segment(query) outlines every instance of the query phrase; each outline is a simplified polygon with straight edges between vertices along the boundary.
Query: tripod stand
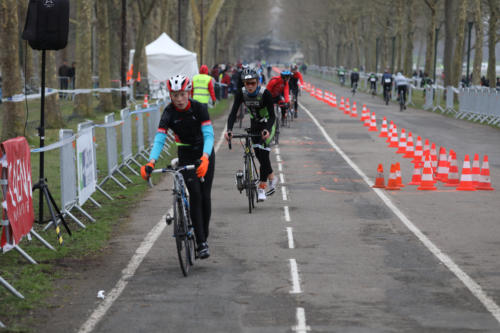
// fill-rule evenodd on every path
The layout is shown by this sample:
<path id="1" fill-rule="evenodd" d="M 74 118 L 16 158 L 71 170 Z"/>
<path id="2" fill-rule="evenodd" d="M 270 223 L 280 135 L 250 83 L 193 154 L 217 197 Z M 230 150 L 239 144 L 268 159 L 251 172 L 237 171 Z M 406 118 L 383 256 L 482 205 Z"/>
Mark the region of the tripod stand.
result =
<path id="1" fill-rule="evenodd" d="M 40 153 L 40 173 L 39 180 L 33 187 L 33 191 L 39 189 L 39 216 L 38 223 L 43 223 L 44 197 L 47 204 L 53 222 L 55 227 L 58 241 L 61 246 L 63 243 L 63 239 L 60 231 L 59 222 L 61 222 L 70 236 L 71 236 L 71 232 L 48 187 L 47 180 L 44 175 L 44 152 L 43 149 Z M 41 83 L 41 103 L 40 126 L 38 130 L 40 141 L 40 148 L 44 148 L 45 134 L 45 78 L 46 50 L 42 50 L 42 61 L 41 68 L 42 66 Z"/>

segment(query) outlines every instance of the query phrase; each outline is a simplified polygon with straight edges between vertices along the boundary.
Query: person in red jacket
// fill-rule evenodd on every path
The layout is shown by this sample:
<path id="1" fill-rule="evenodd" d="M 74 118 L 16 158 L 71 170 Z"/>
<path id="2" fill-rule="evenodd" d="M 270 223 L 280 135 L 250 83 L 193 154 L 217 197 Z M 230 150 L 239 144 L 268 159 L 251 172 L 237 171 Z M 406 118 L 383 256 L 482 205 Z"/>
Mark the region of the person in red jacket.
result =
<path id="1" fill-rule="evenodd" d="M 298 84 L 299 80 L 302 85 L 304 84 L 304 83 L 302 75 L 298 70 L 298 66 L 294 64 L 292 66 L 291 64 L 291 69 L 292 77 L 291 77 L 289 82 L 290 92 L 293 94 L 294 98 L 294 118 L 297 118 L 298 114 L 298 98 L 299 86 Z"/>
<path id="2" fill-rule="evenodd" d="M 266 88 L 271 94 L 274 104 L 282 104 L 290 102 L 289 95 L 289 81 L 291 77 L 291 72 L 287 70 L 283 70 L 280 74 L 280 76 L 276 76 L 271 78 L 268 83 Z M 285 108 L 281 108 L 282 120 L 285 116 Z"/>

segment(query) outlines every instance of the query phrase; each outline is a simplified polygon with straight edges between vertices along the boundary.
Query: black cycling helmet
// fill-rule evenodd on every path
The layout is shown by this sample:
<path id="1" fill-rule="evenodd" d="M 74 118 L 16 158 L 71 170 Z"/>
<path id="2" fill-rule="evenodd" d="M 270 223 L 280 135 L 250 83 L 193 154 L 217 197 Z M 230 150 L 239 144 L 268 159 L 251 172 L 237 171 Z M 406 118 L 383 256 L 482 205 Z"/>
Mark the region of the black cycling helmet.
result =
<path id="1" fill-rule="evenodd" d="M 258 79 L 259 77 L 258 73 L 253 69 L 247 68 L 243 70 L 241 74 L 241 79 L 244 81 L 254 79 Z"/>
<path id="2" fill-rule="evenodd" d="M 283 70 L 280 74 L 282 79 L 290 79 L 292 74 L 289 70 Z"/>

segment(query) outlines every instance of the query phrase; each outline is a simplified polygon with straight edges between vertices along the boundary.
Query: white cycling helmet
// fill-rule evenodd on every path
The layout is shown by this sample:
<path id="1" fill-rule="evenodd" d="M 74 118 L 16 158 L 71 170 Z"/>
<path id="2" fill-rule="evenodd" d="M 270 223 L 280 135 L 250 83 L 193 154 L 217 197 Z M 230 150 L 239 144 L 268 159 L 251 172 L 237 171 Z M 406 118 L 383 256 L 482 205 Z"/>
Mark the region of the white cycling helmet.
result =
<path id="1" fill-rule="evenodd" d="M 187 77 L 183 75 L 177 75 L 172 77 L 167 81 L 167 85 L 169 92 L 182 91 L 191 91 L 192 89 L 192 85 L 191 80 Z"/>

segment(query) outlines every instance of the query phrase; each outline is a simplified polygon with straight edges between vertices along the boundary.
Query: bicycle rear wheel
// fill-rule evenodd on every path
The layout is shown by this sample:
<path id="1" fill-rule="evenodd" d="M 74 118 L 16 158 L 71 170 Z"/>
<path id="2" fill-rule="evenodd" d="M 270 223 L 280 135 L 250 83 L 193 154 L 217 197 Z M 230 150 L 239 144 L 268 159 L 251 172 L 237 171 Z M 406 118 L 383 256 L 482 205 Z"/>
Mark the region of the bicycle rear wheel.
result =
<path id="1" fill-rule="evenodd" d="M 179 199 L 174 206 L 174 235 L 176 240 L 176 244 L 179 262 L 182 272 L 185 277 L 189 274 L 189 259 L 191 252 L 190 245 L 188 241 L 187 234 L 187 224 L 185 220 L 184 207 L 181 201 Z"/>
<path id="2" fill-rule="evenodd" d="M 249 213 L 250 215 L 252 212 L 252 208 L 254 207 L 253 202 L 254 191 L 253 190 L 253 172 L 249 156 L 247 155 L 245 158 L 246 181 L 246 193 L 248 201 L 248 205 Z"/>

